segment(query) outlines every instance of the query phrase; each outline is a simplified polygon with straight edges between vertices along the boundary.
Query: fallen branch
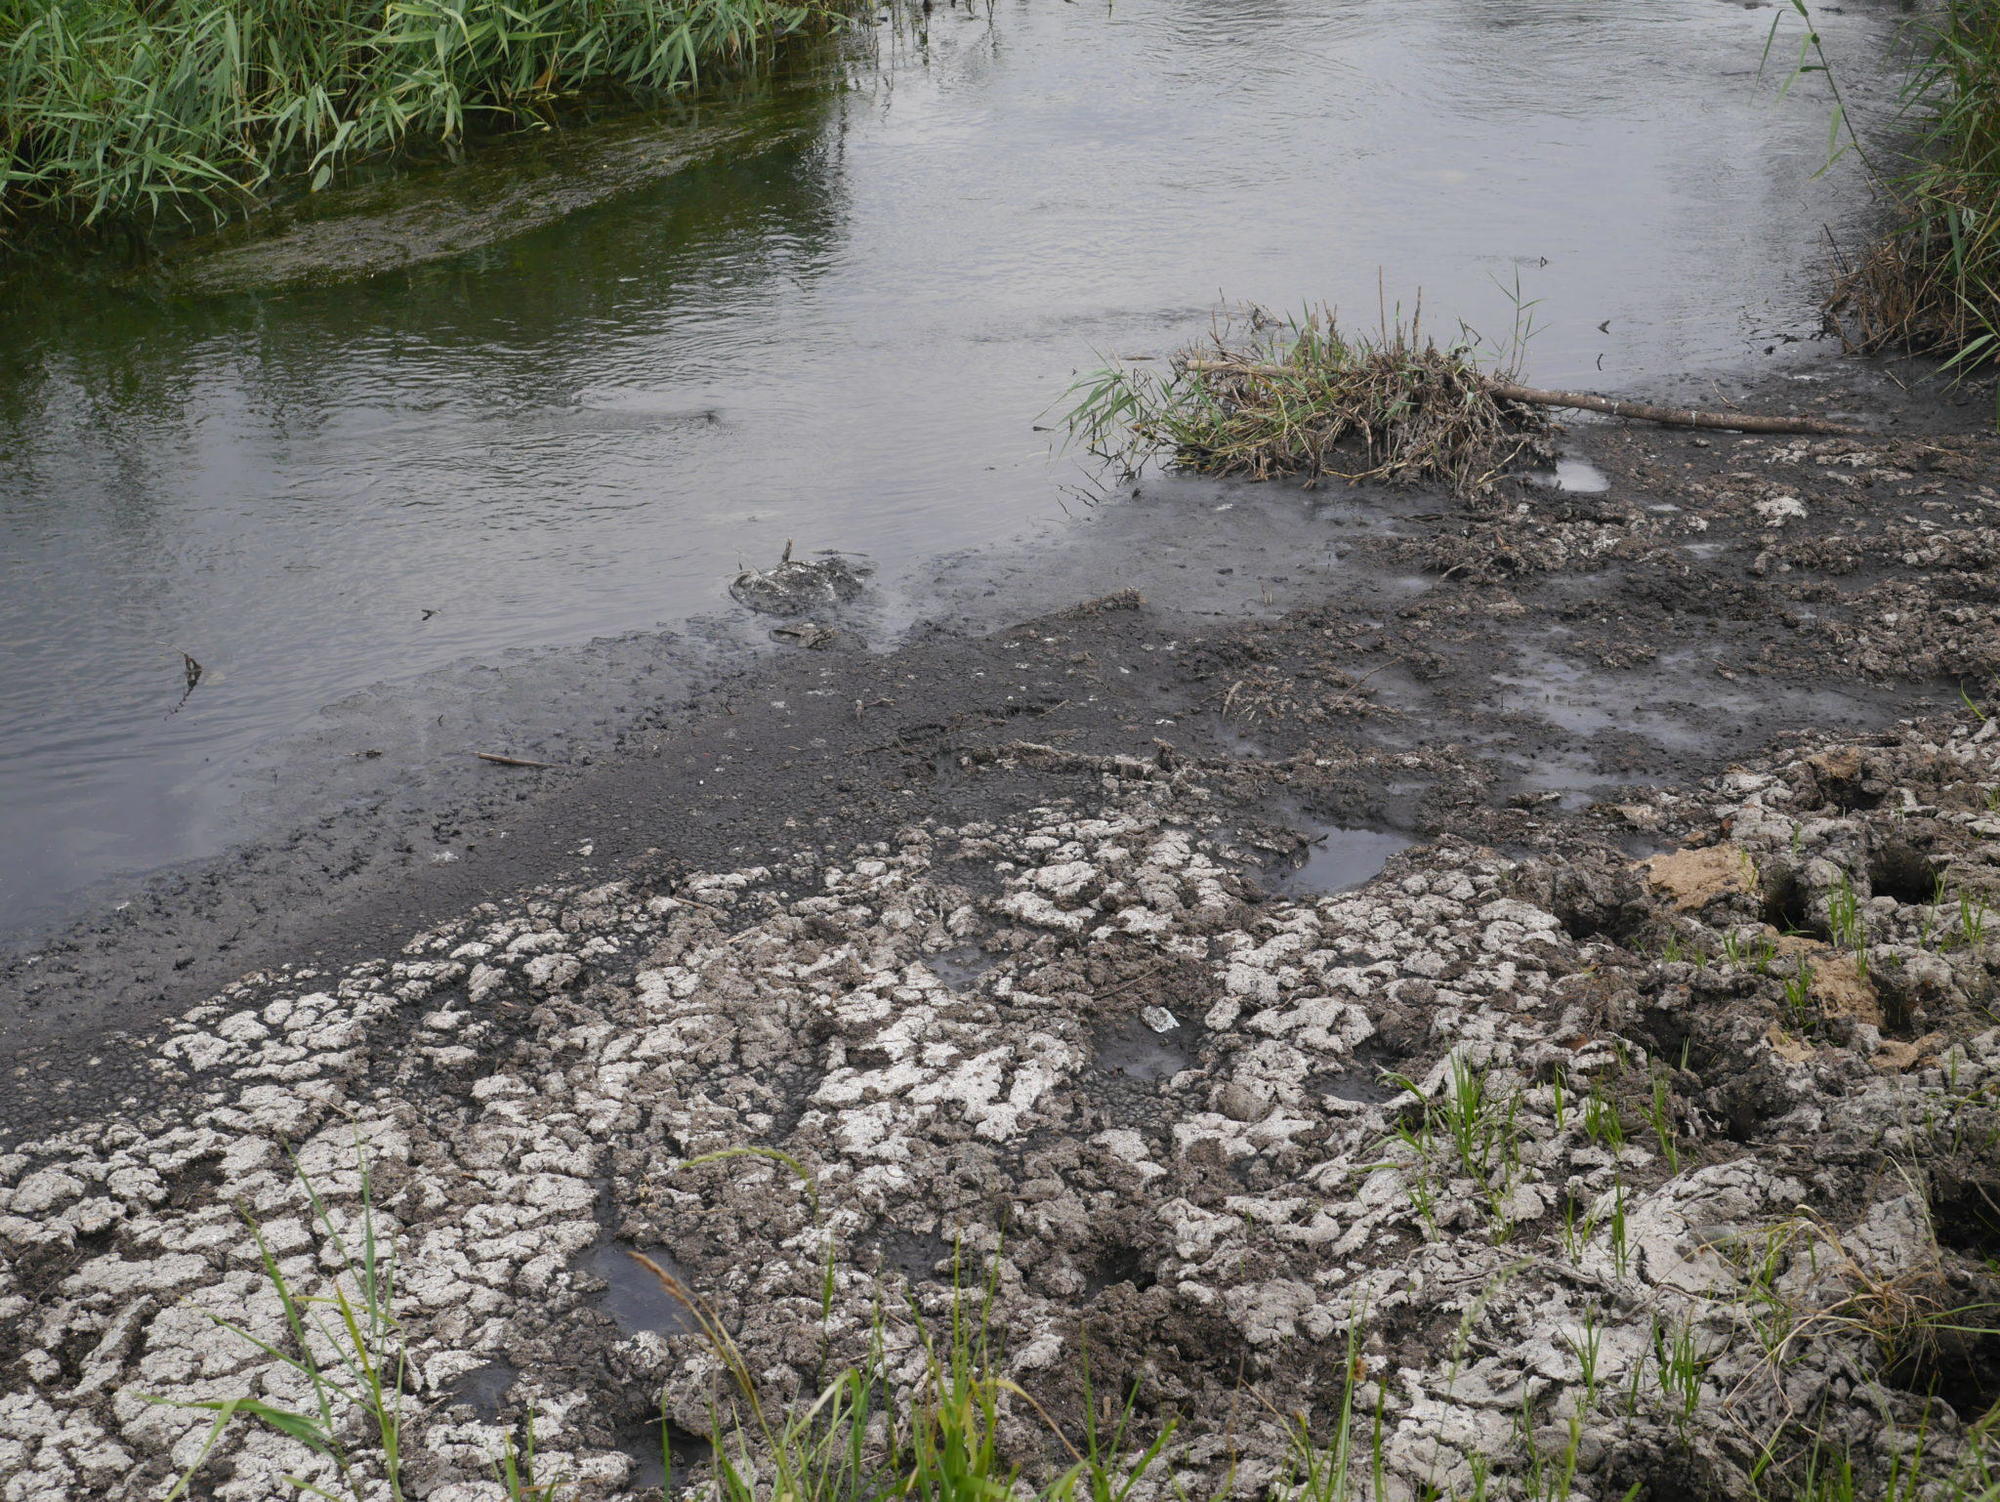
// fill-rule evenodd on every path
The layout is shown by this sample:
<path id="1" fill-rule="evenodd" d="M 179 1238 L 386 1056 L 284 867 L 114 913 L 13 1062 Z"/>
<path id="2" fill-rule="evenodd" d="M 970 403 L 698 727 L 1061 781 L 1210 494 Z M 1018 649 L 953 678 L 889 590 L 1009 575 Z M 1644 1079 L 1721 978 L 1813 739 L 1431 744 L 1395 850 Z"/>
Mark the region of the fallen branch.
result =
<path id="1" fill-rule="evenodd" d="M 1495 398 L 1530 405 L 1579 409 L 1663 425 L 1763 433 L 1791 433 L 1854 437 L 1861 429 L 1820 418 L 1717 412 L 1667 407 L 1603 397 L 1594 394 L 1527 387 L 1487 377 L 1484 384 Z M 1233 362 L 1224 360 L 1187 360 L 1184 368 L 1197 373 L 1277 378 L 1298 376 L 1303 372 L 1286 364 Z"/>
<path id="2" fill-rule="evenodd" d="M 1759 433 L 1787 433 L 1853 436 L 1862 431 L 1855 427 L 1816 417 L 1707 412 L 1688 408 L 1673 408 L 1608 398 L 1586 393 L 1538 389 L 1490 379 L 1486 385 L 1495 397 L 1527 404 L 1590 410 L 1624 418 L 1674 426 L 1720 429 Z"/>
<path id="3" fill-rule="evenodd" d="M 497 753 L 475 752 L 476 759 L 503 766 L 540 769 L 553 768 L 556 764 L 537 760 L 515 757 Z"/>

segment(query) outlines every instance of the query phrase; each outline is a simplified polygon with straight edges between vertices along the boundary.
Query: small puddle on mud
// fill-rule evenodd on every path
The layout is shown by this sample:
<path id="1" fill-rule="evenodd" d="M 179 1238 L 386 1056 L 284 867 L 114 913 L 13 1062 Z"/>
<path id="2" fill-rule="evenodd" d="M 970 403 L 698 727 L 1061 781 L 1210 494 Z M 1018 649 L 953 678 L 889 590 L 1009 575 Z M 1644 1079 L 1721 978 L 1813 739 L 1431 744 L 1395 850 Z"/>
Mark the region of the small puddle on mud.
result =
<path id="1" fill-rule="evenodd" d="M 1524 789 L 1560 791 L 1568 808 L 1591 792 L 1630 785 L 1643 775 L 1630 765 L 1607 766 L 1588 744 L 1603 736 L 1631 736 L 1672 752 L 1711 755 L 1748 727 L 1851 723 L 1868 709 L 1857 695 L 1829 689 L 1716 682 L 1713 664 L 1697 651 L 1666 652 L 1644 669 L 1607 672 L 1580 664 L 1538 646 L 1520 647 L 1513 672 L 1493 674 L 1499 707 L 1507 713 L 1533 717 L 1561 734 L 1556 742 L 1508 759 L 1521 767 L 1520 784 Z"/>
<path id="2" fill-rule="evenodd" d="M 1709 744 L 1713 736 L 1695 722 L 1704 707 L 1688 699 L 1675 700 L 1670 691 L 1683 686 L 1667 676 L 1676 659 L 1662 659 L 1650 682 L 1609 676 L 1534 646 L 1519 650 L 1516 672 L 1493 674 L 1503 710 L 1533 716 L 1572 736 L 1585 738 L 1608 732 L 1631 733 L 1673 750 L 1698 750 Z"/>
<path id="3" fill-rule="evenodd" d="M 1577 494 L 1599 494 L 1607 492 L 1610 487 L 1609 479 L 1601 470 L 1586 461 L 1569 458 L 1558 459 L 1553 470 L 1532 473 L 1527 478 L 1534 484 L 1566 493 Z"/>
<path id="4" fill-rule="evenodd" d="M 998 964 L 998 958 L 970 945 L 921 957 L 921 963 L 932 972 L 947 989 L 954 991 L 969 989 Z"/>
<path id="5" fill-rule="evenodd" d="M 1093 1050 L 1099 1070 L 1149 1084 L 1161 1081 L 1195 1065 L 1192 1032 L 1184 1021 L 1162 1033 L 1154 1028 L 1143 1016 L 1134 1016 L 1093 1030 Z"/>
<path id="6" fill-rule="evenodd" d="M 649 1269 L 632 1259 L 635 1251 L 650 1258 L 668 1273 L 686 1283 L 685 1273 L 664 1248 L 653 1246 L 628 1246 L 605 1236 L 583 1253 L 577 1266 L 605 1280 L 607 1288 L 596 1300 L 626 1336 L 647 1332 L 674 1334 L 695 1328 L 688 1310 L 664 1287 Z"/>
<path id="7" fill-rule="evenodd" d="M 619 1427 L 616 1433 L 616 1445 L 635 1463 L 624 1484 L 626 1491 L 643 1493 L 656 1488 L 669 1497 L 677 1494 L 669 1486 L 669 1473 L 683 1482 L 710 1458 L 712 1447 L 708 1441 L 669 1422 L 665 1423 L 666 1449 L 661 1444 L 662 1420 L 656 1418 Z"/>
<path id="8" fill-rule="evenodd" d="M 1313 1078 L 1311 1086 L 1326 1095 L 1343 1100 L 1369 1105 L 1386 1104 L 1405 1094 L 1402 1088 L 1390 1083 L 1374 1072 L 1358 1068 Z"/>
<path id="9" fill-rule="evenodd" d="M 1362 827 L 1318 826 L 1304 855 L 1269 869 L 1268 874 L 1275 889 L 1290 896 L 1329 896 L 1358 887 L 1380 872 L 1391 857 L 1417 842 L 1399 832 Z"/>
<path id="10" fill-rule="evenodd" d="M 494 1422 L 504 1414 L 506 1395 L 521 1374 L 519 1368 L 507 1362 L 496 1360 L 488 1365 L 467 1373 L 449 1383 L 445 1391 L 450 1399 L 470 1404 L 480 1421 Z"/>

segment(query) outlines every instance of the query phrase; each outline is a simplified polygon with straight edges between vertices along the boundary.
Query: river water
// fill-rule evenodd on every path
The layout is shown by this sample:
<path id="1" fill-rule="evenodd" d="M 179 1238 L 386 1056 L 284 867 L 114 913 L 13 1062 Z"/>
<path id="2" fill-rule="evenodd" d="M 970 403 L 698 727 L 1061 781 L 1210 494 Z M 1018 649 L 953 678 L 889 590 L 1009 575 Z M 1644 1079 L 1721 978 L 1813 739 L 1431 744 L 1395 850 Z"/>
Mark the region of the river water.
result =
<path id="1" fill-rule="evenodd" d="M 929 560 L 1063 529 L 1070 469 L 1035 424 L 1097 353 L 1163 353 L 1202 329 L 1220 296 L 1288 310 L 1313 297 L 1374 317 L 1379 293 L 1504 334 L 1516 295 L 1536 302 L 1529 377 L 1626 389 L 1764 362 L 1783 334 L 1807 332 L 1823 225 L 1851 219 L 1862 194 L 1843 169 L 1824 176 L 1827 101 L 1757 70 L 1774 7 L 1715 0 L 1013 0 L 900 24 L 664 114 L 511 145 L 462 168 L 427 168 L 359 193 L 346 214 L 204 248 L 143 279 L 14 278 L 0 299 L 0 930 L 21 932 L 136 874 L 214 854 L 242 832 L 245 768 L 264 778 L 343 713 L 425 724 L 442 683 L 479 702 L 482 664 L 710 618 L 718 653 L 751 634 L 724 589 L 738 565 L 772 560 L 786 539 L 872 555 L 885 622 L 920 618 Z M 1860 69 L 1886 53 L 1896 8 L 1885 4 L 1822 17 L 1828 48 Z M 430 738 L 386 755 L 464 758 L 473 735 L 439 712 Z M 391 270 L 300 285 L 299 268 L 350 255 Z M 506 726 L 508 705 L 483 703 L 479 734 Z M 185 652 L 205 670 L 182 706 Z"/>

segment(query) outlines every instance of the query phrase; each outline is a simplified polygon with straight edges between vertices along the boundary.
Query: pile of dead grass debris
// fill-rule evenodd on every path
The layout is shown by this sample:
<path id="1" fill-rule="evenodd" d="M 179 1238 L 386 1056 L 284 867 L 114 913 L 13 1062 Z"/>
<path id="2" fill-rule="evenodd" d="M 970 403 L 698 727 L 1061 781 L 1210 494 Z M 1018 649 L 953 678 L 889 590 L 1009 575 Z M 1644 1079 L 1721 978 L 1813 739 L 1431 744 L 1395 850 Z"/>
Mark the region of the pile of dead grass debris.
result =
<path id="1" fill-rule="evenodd" d="M 1178 467 L 1205 474 L 1265 479 L 1283 476 L 1363 482 L 1442 482 L 1459 494 L 1478 494 L 1519 460 L 1547 457 L 1550 426 L 1542 411 L 1496 394 L 1494 375 L 1480 368 L 1470 336 L 1442 343 L 1424 333 L 1420 312 L 1408 321 L 1385 318 L 1379 333 L 1357 337 L 1344 334 L 1331 310 L 1322 308 L 1282 323 L 1257 310 L 1243 323 L 1217 326 L 1205 343 L 1174 358 L 1163 373 L 1123 365 L 1095 372 L 1071 387 L 1067 426 L 1074 442 L 1135 472 L 1148 454 L 1164 451 Z"/>

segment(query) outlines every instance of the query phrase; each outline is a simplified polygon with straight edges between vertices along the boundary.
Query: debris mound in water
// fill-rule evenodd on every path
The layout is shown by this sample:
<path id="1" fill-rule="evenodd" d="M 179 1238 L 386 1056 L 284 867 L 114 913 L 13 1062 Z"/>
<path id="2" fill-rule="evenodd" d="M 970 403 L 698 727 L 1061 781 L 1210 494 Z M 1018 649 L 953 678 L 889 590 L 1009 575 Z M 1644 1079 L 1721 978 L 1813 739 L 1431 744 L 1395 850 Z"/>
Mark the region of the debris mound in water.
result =
<path id="1" fill-rule="evenodd" d="M 1482 492 L 1493 478 L 1520 459 L 1547 457 L 1549 422 L 1539 409 L 1496 395 L 1492 376 L 1480 368 L 1470 330 L 1443 346 L 1422 332 L 1420 309 L 1408 323 L 1387 321 L 1377 335 L 1353 338 L 1342 333 L 1331 309 L 1317 309 L 1282 324 L 1254 311 L 1242 333 L 1229 323 L 1216 328 L 1208 343 L 1177 355 L 1164 375 L 1117 366 L 1086 377 L 1071 390 L 1080 399 L 1067 415 L 1068 431 L 1093 452 L 1136 466 L 1149 452 L 1164 451 L 1182 468 L 1208 474 L 1266 479 L 1279 476 L 1389 482 L 1442 481 L 1463 495 Z"/>
<path id="2" fill-rule="evenodd" d="M 779 563 L 769 570 L 745 570 L 730 584 L 730 593 L 739 603 L 762 613 L 784 616 L 799 616 L 826 605 L 848 603 L 860 595 L 869 568 L 830 551 L 811 563 L 792 558 L 793 543 L 788 539 Z"/>

